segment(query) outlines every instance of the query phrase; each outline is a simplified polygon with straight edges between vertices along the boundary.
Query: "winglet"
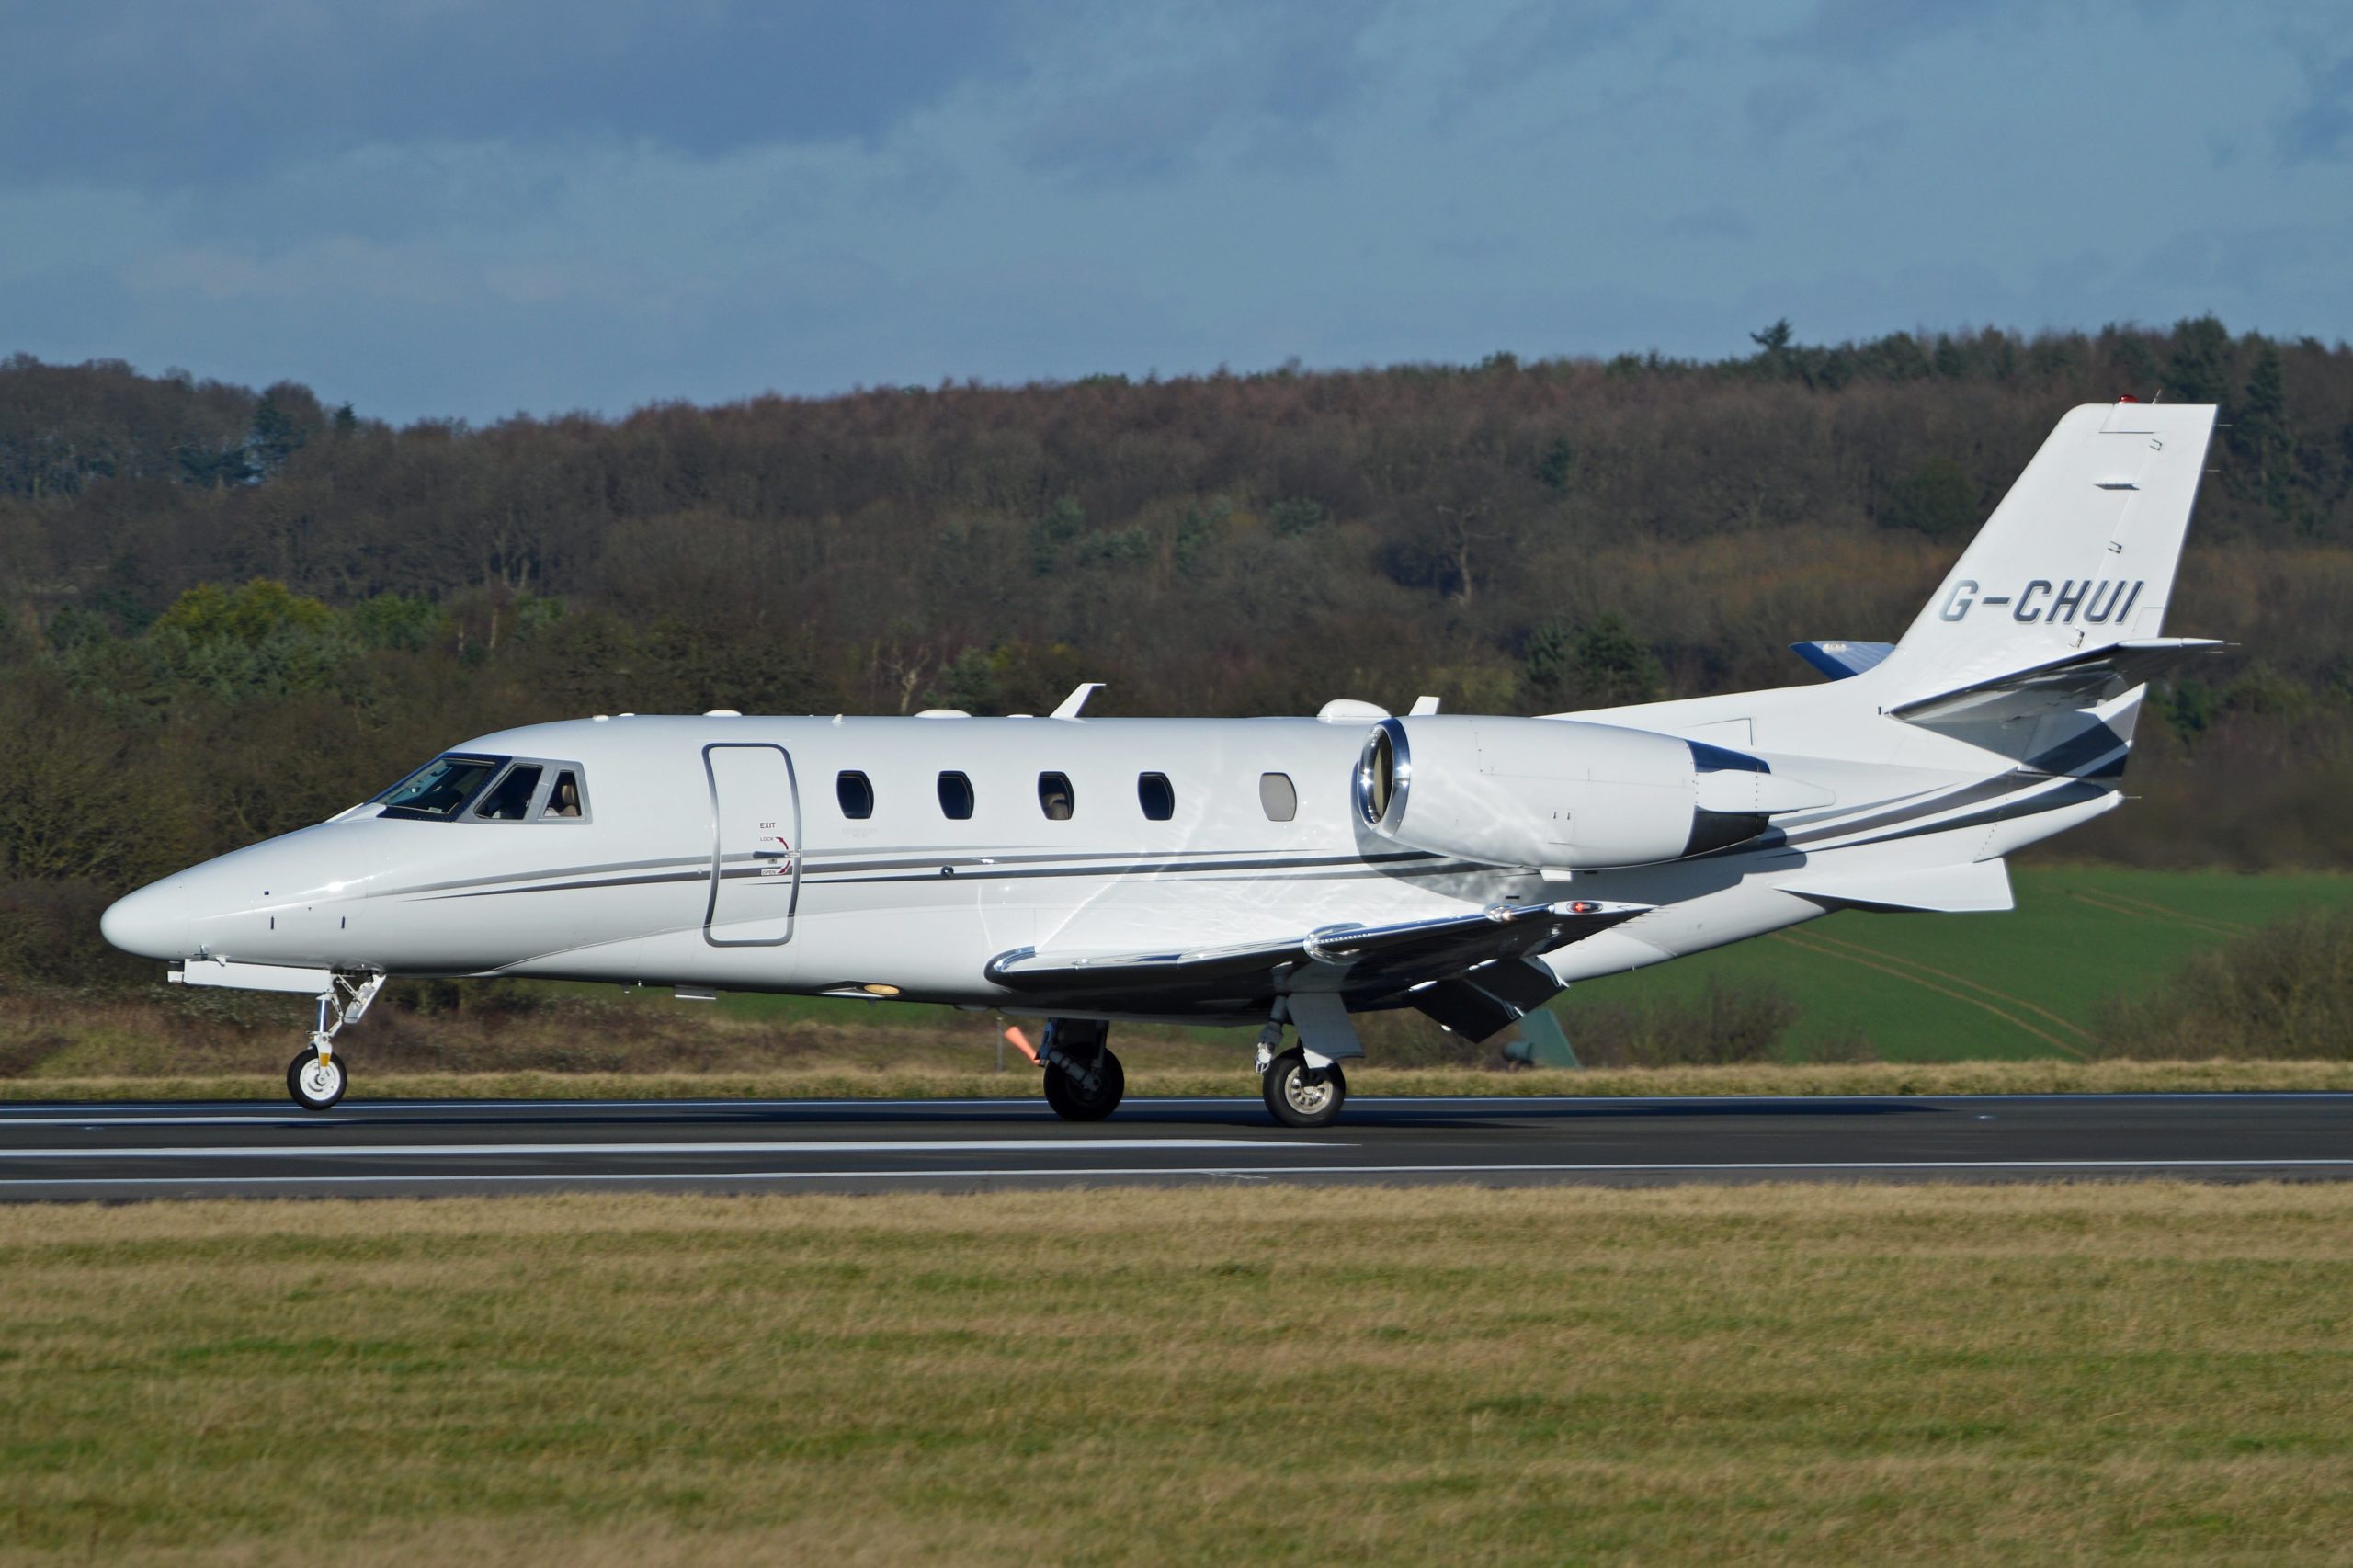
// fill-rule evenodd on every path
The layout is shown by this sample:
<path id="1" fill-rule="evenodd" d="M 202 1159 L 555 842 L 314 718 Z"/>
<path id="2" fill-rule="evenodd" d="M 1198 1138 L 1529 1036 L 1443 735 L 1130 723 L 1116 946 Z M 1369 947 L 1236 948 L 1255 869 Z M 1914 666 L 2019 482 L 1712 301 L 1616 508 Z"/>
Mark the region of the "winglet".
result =
<path id="1" fill-rule="evenodd" d="M 1048 716 L 1056 719 L 1077 719 L 1087 702 L 1095 693 L 1104 688 L 1107 683 L 1097 681 L 1079 684 Z"/>

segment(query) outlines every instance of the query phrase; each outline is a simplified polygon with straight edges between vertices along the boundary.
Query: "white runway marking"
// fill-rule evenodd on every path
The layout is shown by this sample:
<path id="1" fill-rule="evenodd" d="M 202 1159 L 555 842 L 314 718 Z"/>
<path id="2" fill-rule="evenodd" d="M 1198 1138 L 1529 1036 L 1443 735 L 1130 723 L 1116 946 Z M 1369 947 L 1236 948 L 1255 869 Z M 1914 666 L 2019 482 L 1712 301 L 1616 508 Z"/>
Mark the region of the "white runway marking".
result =
<path id="1" fill-rule="evenodd" d="M 293 1113 L 260 1115 L 44 1116 L 16 1116 L 0 1118 L 0 1128 L 37 1126 L 77 1126 L 81 1127 L 152 1126 L 330 1127 L 358 1124 L 360 1119 L 347 1117 L 322 1117 Z"/>
<path id="2" fill-rule="evenodd" d="M 714 1172 L 393 1174 L 198 1177 L 10 1178 L 0 1181 L 0 1188 L 47 1187 L 252 1187 L 316 1185 L 644 1182 L 694 1182 L 1045 1178 L 1204 1176 L 1223 1178 L 1313 1176 L 1414 1176 L 1528 1174 L 1868 1173 L 1917 1171 L 2160 1171 L 2177 1169 L 2235 1169 L 2255 1170 L 2353 1167 L 2353 1158 L 2312 1158 L 1685 1163 L 1208 1166 L 1137 1166 Z"/>
<path id="3" fill-rule="evenodd" d="M 544 1143 L 486 1144 L 468 1142 L 400 1145 L 336 1144 L 226 1145 L 144 1148 L 0 1148 L 0 1159 L 103 1159 L 547 1156 L 551 1155 L 854 1153 L 1044 1152 L 1104 1152 L 1113 1150 L 1167 1150 L 1329 1148 L 1328 1142 L 1246 1138 L 1040 1139 L 760 1142 Z"/>

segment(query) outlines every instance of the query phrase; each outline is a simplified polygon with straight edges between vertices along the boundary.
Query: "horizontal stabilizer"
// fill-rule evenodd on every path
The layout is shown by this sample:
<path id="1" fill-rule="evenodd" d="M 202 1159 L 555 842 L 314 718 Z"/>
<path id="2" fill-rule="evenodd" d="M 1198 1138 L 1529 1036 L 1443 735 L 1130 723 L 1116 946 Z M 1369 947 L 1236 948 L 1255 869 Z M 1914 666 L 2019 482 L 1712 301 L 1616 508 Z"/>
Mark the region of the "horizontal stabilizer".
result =
<path id="1" fill-rule="evenodd" d="M 1802 874 L 1779 884 L 1782 891 L 1833 908 L 1850 908 L 1884 912 L 1972 913 L 2008 911 L 2015 905 L 2005 861 L 1996 859 L 1904 870 L 1828 874 L 1812 878 Z"/>
<path id="2" fill-rule="evenodd" d="M 2062 710 L 2090 708 L 2226 644 L 2213 639 L 2149 638 L 2110 643 L 1890 708 L 1892 716 L 1930 727 L 2002 723 Z"/>
<path id="3" fill-rule="evenodd" d="M 1832 681 L 1845 679 L 1876 667 L 1894 651 L 1893 643 L 1842 640 L 1800 642 L 1790 645 L 1792 651 Z"/>
<path id="4" fill-rule="evenodd" d="M 1013 991 L 1078 995 L 1091 993 L 1151 991 L 1204 996 L 1250 998 L 1308 990 L 1371 997 L 1550 951 L 1649 911 L 1650 905 L 1575 901 L 1528 905 L 1498 904 L 1470 915 L 1380 926 L 1336 926 L 1290 938 L 1219 948 L 1134 953 L 1070 954 L 1023 948 L 1002 954 L 985 966 L 988 979 Z M 1513 998 L 1527 988 L 1499 975 L 1490 988 Z"/>

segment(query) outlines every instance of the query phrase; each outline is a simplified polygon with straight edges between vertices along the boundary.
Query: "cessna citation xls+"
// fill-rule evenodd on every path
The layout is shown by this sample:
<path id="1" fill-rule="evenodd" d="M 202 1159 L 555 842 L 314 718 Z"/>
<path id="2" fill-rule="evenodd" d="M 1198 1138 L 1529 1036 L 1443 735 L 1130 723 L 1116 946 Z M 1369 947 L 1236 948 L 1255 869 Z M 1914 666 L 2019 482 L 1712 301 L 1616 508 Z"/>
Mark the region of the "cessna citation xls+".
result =
<path id="1" fill-rule="evenodd" d="M 299 1103 L 331 1107 L 347 1084 L 338 1029 L 359 1017 L 388 976 L 521 976 L 925 1001 L 1042 1017 L 1046 1097 L 1076 1120 L 1108 1115 L 1123 1090 L 1108 1028 L 1124 1019 L 1256 1026 L 1266 1104 L 1287 1125 L 1323 1126 L 1340 1110 L 1358 1013 L 1409 1006 L 1474 1040 L 1495 1034 L 1569 985 L 1792 926 L 1834 910 L 1995 911 L 2011 905 L 2004 856 L 2112 809 L 2146 679 L 2217 643 L 2159 635 L 2216 411 L 2123 402 L 2069 412 L 1898 643 L 1799 643 L 1825 683 L 1534 719 L 1441 715 L 1427 699 L 1404 716 L 1337 701 L 1313 719 L 1086 720 L 1084 687 L 1050 717 L 615 717 L 539 724 L 477 737 L 336 818 L 170 876 L 115 903 L 102 924 L 114 945 L 169 963 L 174 981 L 316 994 L 319 1026 L 288 1074 Z"/>

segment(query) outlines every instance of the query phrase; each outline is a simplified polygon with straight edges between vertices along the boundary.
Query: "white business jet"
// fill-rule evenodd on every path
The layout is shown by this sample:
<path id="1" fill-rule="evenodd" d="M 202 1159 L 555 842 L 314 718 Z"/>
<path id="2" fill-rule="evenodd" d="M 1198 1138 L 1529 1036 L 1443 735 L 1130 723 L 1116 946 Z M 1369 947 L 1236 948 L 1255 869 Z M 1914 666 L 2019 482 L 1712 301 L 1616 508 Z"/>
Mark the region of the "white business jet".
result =
<path id="1" fill-rule="evenodd" d="M 1847 910 L 1964 912 L 2010 907 L 2004 856 L 2114 808 L 2145 680 L 2218 642 L 2160 636 L 2216 410 L 2126 402 L 2069 412 L 1900 642 L 1798 643 L 1827 683 L 1540 718 L 1441 715 L 1427 698 L 1404 717 L 1338 700 L 1313 718 L 1087 720 L 1085 686 L 1051 715 L 790 718 L 601 716 L 481 735 L 328 822 L 224 856 L 133 892 L 106 912 L 102 930 L 118 948 L 168 962 L 175 982 L 315 994 L 319 1023 L 287 1074 L 293 1098 L 314 1110 L 335 1105 L 348 1081 L 338 1037 L 392 976 L 511 976 L 921 1001 L 1043 1017 L 1044 1095 L 1064 1118 L 1108 1116 L 1124 1091 L 1108 1028 L 1123 1020 L 1256 1026 L 1265 1103 L 1288 1126 L 1324 1126 L 1340 1111 L 1358 1013 L 1412 1007 L 1474 1040 L 1501 1031 L 1566 987 Z"/>

